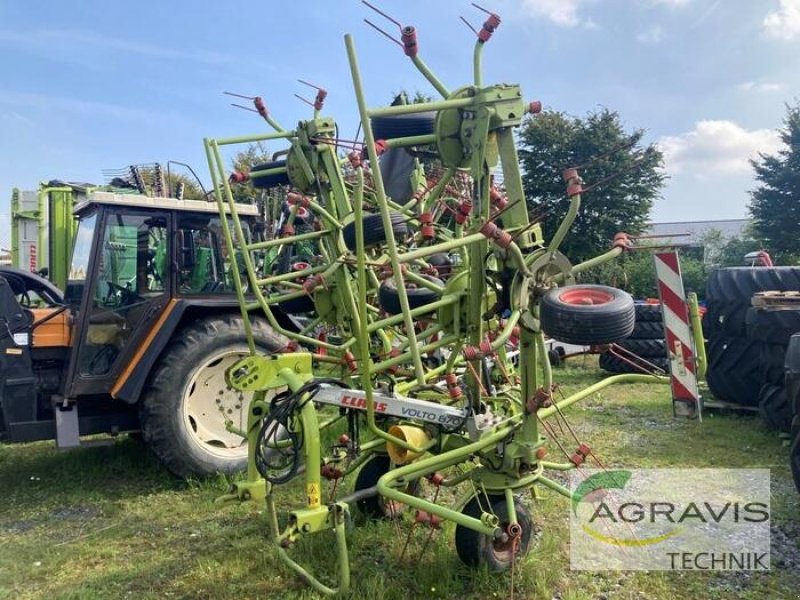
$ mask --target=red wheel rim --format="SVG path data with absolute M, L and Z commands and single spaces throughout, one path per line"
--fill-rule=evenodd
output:
M 571 305 L 596 305 L 607 304 L 613 300 L 613 295 L 603 290 L 588 288 L 571 289 L 561 292 L 558 297 L 561 302 Z

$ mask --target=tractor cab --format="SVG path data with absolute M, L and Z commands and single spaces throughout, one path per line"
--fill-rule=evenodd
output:
M 75 316 L 74 345 L 70 369 L 68 396 L 109 392 L 128 365 L 138 363 L 137 354 L 149 346 L 146 337 L 154 335 L 153 325 L 164 312 L 168 304 L 182 297 L 216 296 L 234 294 L 228 271 L 229 263 L 216 204 L 200 201 L 154 198 L 102 192 L 94 194 L 89 201 L 74 208 L 79 220 L 65 298 Z M 247 218 L 243 223 L 245 233 L 249 231 Z
M 195 320 L 239 310 L 217 203 L 94 191 L 73 208 L 77 221 L 71 258 L 67 262 L 67 283 L 63 292 L 39 275 L 10 267 L 0 267 L 0 320 L 6 323 L 9 334 L 0 337 L 0 441 L 27 441 L 56 438 L 61 446 L 77 446 L 79 436 L 95 433 L 135 430 L 139 428 L 138 402 L 160 353 L 173 341 L 175 332 Z M 259 212 L 255 206 L 243 205 L 237 210 L 245 239 L 235 244 L 247 244 Z

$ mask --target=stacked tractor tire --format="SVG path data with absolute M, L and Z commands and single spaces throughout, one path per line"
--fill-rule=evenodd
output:
M 706 290 L 707 311 L 703 323 L 707 344 L 708 369 L 706 379 L 712 394 L 719 400 L 746 407 L 757 407 L 761 416 L 769 426 L 788 432 L 792 421 L 792 409 L 785 383 L 785 365 L 789 341 L 794 332 L 800 332 L 800 303 L 794 306 L 779 303 L 780 294 L 765 294 L 774 300 L 769 303 L 759 301 L 764 292 L 790 292 L 800 290 L 800 267 L 734 267 L 715 270 L 709 277 Z
M 609 350 L 603 351 L 599 357 L 599 366 L 604 370 L 611 373 L 641 373 L 645 371 L 652 371 L 654 366 L 669 373 L 669 363 L 667 355 L 662 318 L 661 304 L 642 304 L 636 303 L 635 308 L 635 322 L 633 333 L 626 339 L 615 344 L 615 349 L 613 353 Z M 624 361 L 620 356 L 626 357 Z
M 790 466 L 798 492 L 800 492 L 800 334 L 795 334 L 790 338 L 785 359 L 785 391 L 793 416 L 790 429 L 791 433 Z

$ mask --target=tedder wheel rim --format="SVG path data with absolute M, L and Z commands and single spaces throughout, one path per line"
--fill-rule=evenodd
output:
M 184 422 L 191 441 L 208 453 L 228 459 L 247 455 L 247 438 L 229 430 L 229 425 L 239 431 L 245 431 L 247 423 L 248 400 L 243 393 L 230 388 L 225 380 L 225 371 L 240 359 L 249 354 L 243 350 L 230 350 L 214 355 L 193 371 L 189 381 L 185 387 L 182 405 Z
M 561 302 L 571 305 L 598 305 L 607 304 L 613 301 L 614 297 L 612 294 L 604 290 L 588 288 L 581 288 L 579 289 L 568 289 L 559 294 L 558 297 Z

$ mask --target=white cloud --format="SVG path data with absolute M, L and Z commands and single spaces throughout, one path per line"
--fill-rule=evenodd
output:
M 664 40 L 664 30 L 660 25 L 656 25 L 640 32 L 636 36 L 636 40 L 640 43 L 647 45 L 655 45 Z
M 787 87 L 783 84 L 774 82 L 760 82 L 749 81 L 738 84 L 736 87 L 738 91 L 743 92 L 773 93 L 783 91 Z
M 37 48 L 55 53 L 63 52 L 65 48 L 69 48 L 77 45 L 110 51 L 129 53 L 158 59 L 188 61 L 217 66 L 233 61 L 232 57 L 222 54 L 197 48 L 183 49 L 140 42 L 82 31 L 41 29 L 25 32 L 6 30 L 0 30 L 0 42 L 26 47 Z
M 523 9 L 530 15 L 537 17 L 543 17 L 548 19 L 557 25 L 564 27 L 576 27 L 581 21 L 578 15 L 579 5 L 586 3 L 582 0 L 523 0 Z
M 11 91 L 0 89 L 0 106 L 12 106 L 27 110 L 31 109 L 50 112 L 57 111 L 74 113 L 89 117 L 103 117 L 148 123 L 162 115 L 155 112 L 123 105 L 90 100 L 54 96 L 49 94 L 45 94 Z M 32 122 L 28 118 L 15 111 L 2 113 L 6 115 L 16 115 L 20 118 Z
M 650 0 L 650 3 L 654 5 L 666 5 L 672 7 L 680 7 L 688 4 L 693 0 Z
M 769 154 L 775 153 L 782 145 L 777 131 L 765 129 L 747 130 L 732 121 L 716 120 L 698 121 L 693 130 L 679 135 L 662 137 L 658 143 L 665 157 L 666 168 L 669 174 L 690 173 L 702 178 L 709 175 L 730 175 L 746 173 L 750 171 L 749 159 L 754 158 L 761 152 Z
M 768 35 L 775 38 L 785 40 L 790 40 L 800 36 L 800 0 L 780 0 L 780 7 L 776 10 L 768 13 L 764 19 L 763 26 Z

